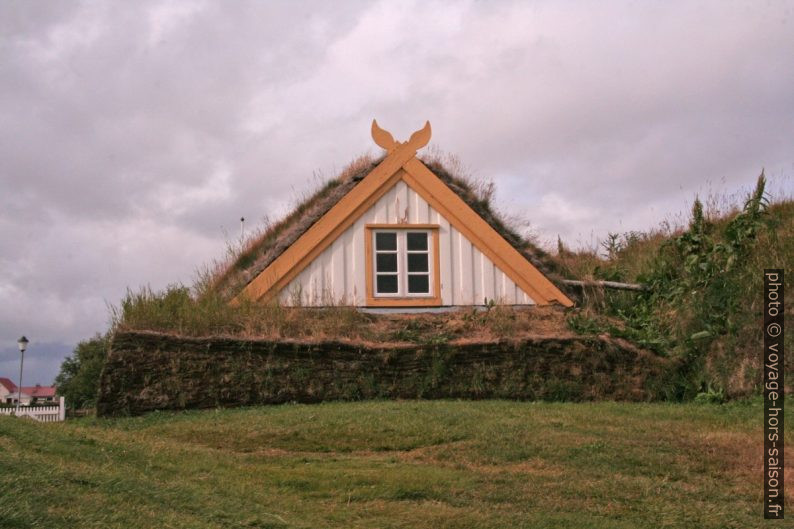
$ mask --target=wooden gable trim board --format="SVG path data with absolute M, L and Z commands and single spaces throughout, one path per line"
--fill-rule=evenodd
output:
M 424 307 L 441 306 L 440 255 L 439 224 L 406 224 L 366 224 L 365 229 L 365 261 L 366 300 L 367 306 L 378 307 L 398 307 L 419 306 Z M 372 263 L 373 265 L 372 231 L 378 229 L 403 230 L 429 230 L 432 234 L 433 256 L 433 294 L 429 296 L 394 297 L 380 298 L 374 296 Z
M 360 217 L 401 178 L 428 202 L 522 289 L 539 305 L 556 301 L 568 307 L 574 304 L 522 255 L 423 164 L 415 156 L 418 149 L 427 144 L 430 138 L 429 122 L 406 143 L 392 142 L 390 134 L 387 138 L 373 120 L 372 134 L 377 143 L 390 153 L 383 161 L 243 289 L 231 304 L 239 304 L 241 297 L 255 301 L 273 298 L 315 258 Z

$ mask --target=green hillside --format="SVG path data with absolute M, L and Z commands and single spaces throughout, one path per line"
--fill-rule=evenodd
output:
M 114 420 L 82 419 L 46 424 L 0 416 L 0 526 L 6 528 L 289 528 L 419 528 L 624 528 L 649 527 L 748 528 L 767 526 L 761 516 L 760 399 L 723 405 L 598 403 L 523 403 L 499 401 L 377 401 L 150 414 L 144 417 Z M 789 403 L 786 421 L 792 424 L 794 403 Z M 789 503 L 794 488 L 788 483 Z
M 760 387 L 763 302 L 763 269 L 770 268 L 790 269 L 794 259 L 794 201 L 783 199 L 771 203 L 765 191 L 766 181 L 762 173 L 753 192 L 740 203 L 703 204 L 696 198 L 687 226 L 677 229 L 665 223 L 655 230 L 611 235 L 601 246 L 607 258 L 599 256 L 596 251 L 570 252 L 560 243 L 559 257 L 570 277 L 642 283 L 649 287 L 645 293 L 593 290 L 586 291 L 580 301 L 582 310 L 569 319 L 572 328 L 581 332 L 603 332 L 627 338 L 662 355 L 681 360 L 681 368 L 667 390 L 668 398 L 690 398 L 705 392 L 715 399 L 757 393 Z M 793 278 L 787 277 L 786 297 L 791 300 Z M 785 348 L 792 351 L 794 333 L 787 333 Z M 787 321 L 794 313 L 790 301 L 785 312 Z M 790 374 L 792 364 L 790 355 L 786 367 Z

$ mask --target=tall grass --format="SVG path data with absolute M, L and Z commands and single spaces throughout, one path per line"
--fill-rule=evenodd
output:
M 233 307 L 215 290 L 200 283 L 192 289 L 181 285 L 172 285 L 157 293 L 148 288 L 128 292 L 119 305 L 111 308 L 112 329 L 123 331 L 134 330 L 154 331 L 195 337 L 218 336 L 296 340 L 334 340 L 385 343 L 404 342 L 432 344 L 460 340 L 492 341 L 518 339 L 532 335 L 567 336 L 564 311 L 554 307 L 523 310 L 493 302 L 484 309 L 434 314 L 369 314 L 351 306 L 337 305 L 332 302 L 321 308 L 280 305 L 276 302 L 262 303 L 245 300 Z
M 577 330 L 606 330 L 623 335 L 660 353 L 676 357 L 682 361 L 681 379 L 671 385 L 671 398 L 689 398 L 700 392 L 710 390 L 731 395 L 753 393 L 760 382 L 761 297 L 764 268 L 785 268 L 794 261 L 794 201 L 786 199 L 772 205 L 765 191 L 766 179 L 762 173 L 753 190 L 738 207 L 715 209 L 713 196 L 706 208 L 698 199 L 694 201 L 688 226 L 672 229 L 667 225 L 647 233 L 631 233 L 609 236 L 602 245 L 607 257 L 602 257 L 593 252 L 570 253 L 560 244 L 560 258 L 570 272 L 584 278 L 639 282 L 649 285 L 650 291 L 640 294 L 620 292 L 587 291 L 582 300 L 584 311 L 571 318 L 570 323 Z
M 302 310 L 298 308 L 283 307 L 276 303 L 257 303 L 245 301 L 233 307 L 218 293 L 211 288 L 198 293 L 184 286 L 172 285 L 162 291 L 154 292 L 148 287 L 135 292 L 129 290 L 119 306 L 111 308 L 113 328 L 121 330 L 145 330 L 165 332 L 188 336 L 227 336 L 269 338 L 275 339 L 328 338 L 335 339 L 340 337 L 366 339 L 370 336 L 366 325 L 372 316 L 357 311 L 351 307 L 328 307 L 321 310 Z

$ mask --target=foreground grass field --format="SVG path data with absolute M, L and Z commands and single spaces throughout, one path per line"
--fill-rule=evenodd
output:
M 0 416 L 0 527 L 87 528 L 91 527 L 160 528 L 246 527 L 250 528 L 395 527 L 501 528 L 528 527 L 652 527 L 745 528 L 767 526 L 761 518 L 761 401 L 719 405 L 598 403 L 594 404 L 436 401 L 336 403 L 153 414 L 144 417 L 114 420 L 84 419 L 47 425 Z M 787 423 L 794 424 L 794 402 L 788 403 Z M 794 483 L 788 479 L 788 504 L 792 502 Z

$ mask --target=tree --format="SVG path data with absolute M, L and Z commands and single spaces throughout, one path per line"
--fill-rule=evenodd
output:
M 72 355 L 66 358 L 61 365 L 60 371 L 55 380 L 59 395 L 64 396 L 68 407 L 75 409 L 95 407 L 100 375 L 107 353 L 109 342 L 108 336 L 97 334 L 91 339 L 78 343 L 74 350 Z

